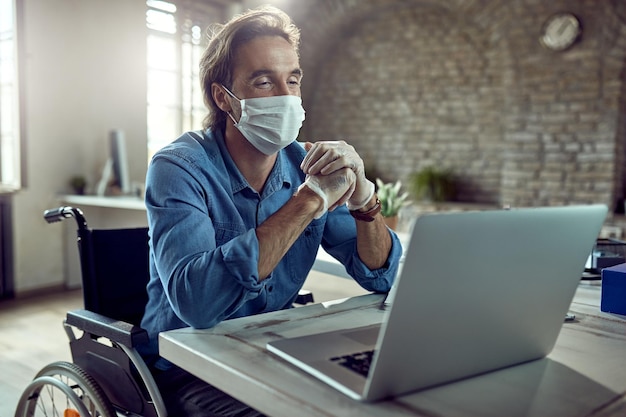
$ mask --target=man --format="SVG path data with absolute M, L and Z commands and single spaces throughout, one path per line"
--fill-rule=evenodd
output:
M 208 328 L 224 320 L 291 307 L 311 268 L 320 245 L 345 265 L 347 270 L 362 287 L 371 291 L 388 292 L 396 274 L 401 247 L 397 238 L 384 224 L 372 183 L 366 179 L 362 161 L 352 146 L 340 141 L 299 144 L 295 141 L 304 118 L 300 95 L 301 72 L 298 54 L 299 32 L 284 13 L 274 8 L 263 8 L 248 12 L 233 19 L 214 34 L 201 60 L 201 83 L 209 112 L 202 132 L 188 132 L 156 154 L 148 170 L 146 192 L 151 248 L 151 279 L 148 285 L 149 300 L 142 325 L 150 333 L 151 343 L 142 353 L 151 367 L 171 415 L 257 415 L 255 411 L 158 357 L 157 338 L 159 332 L 182 327 Z

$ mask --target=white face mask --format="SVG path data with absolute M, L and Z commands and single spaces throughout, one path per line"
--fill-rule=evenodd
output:
M 233 121 L 235 126 L 254 147 L 264 154 L 269 155 L 276 153 L 290 144 L 296 139 L 305 117 L 305 112 L 302 106 L 301 97 L 288 95 L 243 99 L 239 99 L 223 85 L 226 92 L 241 103 L 241 116 L 238 123 L 229 112 L 229 116 Z

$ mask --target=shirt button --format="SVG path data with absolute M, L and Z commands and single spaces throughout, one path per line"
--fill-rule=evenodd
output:
M 271 285 L 267 287 L 268 292 L 272 292 L 273 290 L 273 286 Z

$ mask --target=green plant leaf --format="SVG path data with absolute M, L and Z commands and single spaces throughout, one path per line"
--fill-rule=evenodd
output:
M 381 203 L 381 214 L 385 217 L 392 217 L 398 215 L 401 208 L 408 204 L 409 192 L 400 193 L 402 184 L 399 180 L 394 183 L 385 183 L 380 179 L 376 177 L 377 193 L 378 197 Z

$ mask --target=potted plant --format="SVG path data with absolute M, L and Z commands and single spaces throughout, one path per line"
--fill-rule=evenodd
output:
M 400 193 L 402 184 L 399 180 L 394 183 L 386 183 L 376 177 L 377 195 L 381 204 L 381 213 L 389 227 L 393 229 L 397 228 L 398 215 L 401 208 L 408 204 L 407 200 L 409 196 L 408 192 Z
M 417 172 L 411 175 L 411 185 L 412 191 L 418 201 L 428 201 L 436 203 L 438 202 L 449 201 L 453 199 L 456 191 L 456 184 L 454 175 L 450 169 L 440 169 L 430 166 L 424 168 Z
M 77 175 L 70 178 L 69 184 L 75 193 L 75 194 L 82 195 L 85 193 L 85 189 L 87 184 L 87 182 L 84 176 Z

